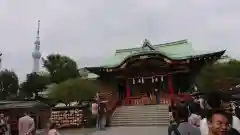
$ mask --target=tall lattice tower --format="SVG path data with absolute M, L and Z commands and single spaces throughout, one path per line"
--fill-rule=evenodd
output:
M 34 50 L 32 54 L 33 60 L 33 72 L 39 72 L 39 64 L 41 56 L 40 49 L 40 34 L 39 36 L 40 32 L 40 20 L 38 20 L 38 24 L 37 33 L 36 41 L 34 42 L 35 46 Z
M 2 53 L 0 53 L 0 71 L 2 68 Z

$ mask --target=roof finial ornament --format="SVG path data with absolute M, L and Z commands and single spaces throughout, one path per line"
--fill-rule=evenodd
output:
M 151 45 L 148 39 L 146 38 L 145 37 L 143 44 L 143 46 L 150 45 Z
M 155 49 L 151 44 L 147 38 L 145 38 L 143 43 L 142 48 L 148 47 L 150 50 L 155 50 Z

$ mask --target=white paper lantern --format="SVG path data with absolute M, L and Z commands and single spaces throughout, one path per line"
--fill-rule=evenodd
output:
M 158 82 L 158 78 L 156 76 L 155 81 L 156 82 Z
M 138 83 L 141 83 L 141 79 L 140 80 L 139 78 Z

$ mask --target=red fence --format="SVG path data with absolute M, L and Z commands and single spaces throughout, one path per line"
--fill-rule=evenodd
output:
M 132 96 L 127 98 L 126 97 L 124 104 L 125 105 L 141 105 L 154 104 L 158 103 L 156 101 L 156 97 L 152 97 L 151 101 L 147 96 Z M 174 96 L 176 101 L 179 101 L 188 100 L 192 98 L 189 94 L 178 94 L 180 95 L 176 95 Z M 168 95 L 162 95 L 160 98 L 160 104 L 170 104 L 170 99 Z

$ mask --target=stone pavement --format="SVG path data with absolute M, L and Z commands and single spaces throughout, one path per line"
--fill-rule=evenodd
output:
M 167 127 L 163 127 L 159 126 L 160 127 L 113 127 L 106 129 L 108 130 L 102 131 L 97 131 L 89 135 L 168 135 Z
M 160 126 L 158 126 L 153 127 L 112 127 L 105 129 L 107 130 L 100 131 L 96 131 L 96 129 L 70 129 L 60 130 L 60 135 L 161 135 L 166 135 L 168 134 L 167 129 L 167 127 Z M 38 134 L 36 135 L 47 135 L 46 131 Z

